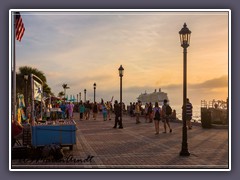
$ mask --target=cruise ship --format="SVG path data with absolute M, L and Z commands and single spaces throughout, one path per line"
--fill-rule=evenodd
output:
M 158 92 L 157 92 L 156 88 L 154 92 L 150 93 L 141 93 L 137 99 L 137 100 L 142 102 L 143 104 L 145 103 L 149 103 L 150 101 L 153 105 L 156 102 L 160 102 L 158 103 L 163 104 L 164 99 L 167 99 L 169 101 L 167 94 L 167 93 L 161 91 L 161 88 L 159 88 Z

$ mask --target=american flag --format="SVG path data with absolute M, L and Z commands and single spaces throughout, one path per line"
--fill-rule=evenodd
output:
M 22 19 L 21 14 L 20 16 L 20 12 L 16 12 L 15 21 L 15 26 L 16 36 L 16 40 L 21 41 L 22 38 L 24 33 L 25 29 Z

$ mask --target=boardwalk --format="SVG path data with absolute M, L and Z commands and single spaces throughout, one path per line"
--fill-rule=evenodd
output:
M 148 168 L 155 169 L 200 169 L 227 169 L 229 164 L 228 149 L 228 129 L 203 129 L 199 126 L 194 126 L 193 129 L 188 131 L 188 147 L 191 154 L 189 157 L 182 157 L 178 155 L 181 149 L 182 135 L 182 124 L 178 123 L 170 123 L 174 132 L 163 134 L 155 135 L 154 127 L 154 123 L 145 123 L 145 119 L 142 118 L 140 124 L 135 124 L 135 119 L 127 116 L 123 116 L 123 123 L 124 129 L 113 129 L 114 120 L 103 121 L 102 117 L 99 113 L 98 120 L 79 120 L 78 114 L 75 114 L 75 120 L 77 124 L 77 143 L 71 152 L 67 147 L 64 150 L 65 157 L 61 162 L 41 161 L 27 161 L 25 162 L 16 160 L 12 161 L 12 168 L 36 168 L 53 169 L 57 168 L 84 169 L 100 168 L 107 169 L 119 168 L 137 169 L 141 168 L 148 169 Z M 163 128 L 161 124 L 161 129 Z

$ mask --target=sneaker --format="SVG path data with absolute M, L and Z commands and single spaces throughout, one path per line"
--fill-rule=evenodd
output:
M 166 133 L 166 131 L 165 131 L 161 133 Z
M 159 133 L 160 132 L 156 132 L 155 135 L 158 135 Z
M 116 129 L 116 126 L 112 127 Z
M 170 129 L 170 133 L 172 133 L 172 129 Z

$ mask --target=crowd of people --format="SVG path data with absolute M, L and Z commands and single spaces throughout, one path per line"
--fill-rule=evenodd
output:
M 172 109 L 168 103 L 168 99 L 165 99 L 161 107 L 157 101 L 154 105 L 151 102 L 143 104 L 139 101 L 130 104 L 126 107 L 124 103 L 120 104 L 117 100 L 112 105 L 112 101 L 106 101 L 106 102 L 102 99 L 100 103 L 87 101 L 85 102 L 80 101 L 79 103 L 67 102 L 64 101 L 60 102 L 52 102 L 51 108 L 56 108 L 60 110 L 60 117 L 58 118 L 65 119 L 73 119 L 73 113 L 75 112 L 79 113 L 79 118 L 82 122 L 82 120 L 87 120 L 91 119 L 96 120 L 100 117 L 99 114 L 102 114 L 102 121 L 112 120 L 113 115 L 115 120 L 113 128 L 123 128 L 122 123 L 121 116 L 121 112 L 128 115 L 134 119 L 135 117 L 136 124 L 141 123 L 141 119 L 145 119 L 145 123 L 154 123 L 155 129 L 155 134 L 159 134 L 160 128 L 160 122 L 164 123 L 163 124 L 163 133 L 171 132 L 173 131 L 170 124 L 171 120 L 176 119 L 176 111 Z M 191 123 L 192 115 L 192 105 L 187 98 L 186 113 L 187 126 L 190 130 L 192 127 Z M 36 111 L 38 111 L 39 107 L 36 107 Z
M 171 108 L 167 99 L 164 99 L 163 104 L 160 108 L 159 102 L 155 102 L 154 106 L 151 102 L 149 102 L 144 105 L 139 101 L 135 103 L 130 103 L 129 107 L 128 108 L 129 115 L 136 118 L 136 124 L 137 124 L 141 123 L 140 118 L 140 117 L 144 117 L 146 123 L 152 123 L 154 120 L 155 129 L 156 133 L 154 134 L 159 134 L 159 128 L 161 120 L 163 123 L 163 129 L 164 129 L 163 133 L 167 133 L 167 128 L 171 134 L 172 130 L 173 131 L 170 125 L 170 121 L 172 120 L 173 121 L 177 119 L 176 114 L 176 110 Z M 188 130 L 192 129 L 192 123 L 191 125 L 192 115 L 192 109 L 193 107 L 188 98 L 187 97 L 186 112 L 186 121 Z
M 141 106 L 143 106 L 140 101 L 139 101 L 135 103 L 130 103 L 129 110 L 129 115 L 132 117 L 136 117 L 136 124 L 137 124 L 141 123 L 140 118 L 141 115 L 143 118 L 144 116 L 146 124 L 147 122 L 152 123 L 154 120 L 155 129 L 156 133 L 155 131 L 156 136 L 159 132 L 160 121 L 162 121 L 164 125 L 164 129 L 163 133 L 166 133 L 167 131 L 167 127 L 168 127 L 170 134 L 172 131 L 172 129 L 169 122 L 171 118 L 176 118 L 176 113 L 175 109 L 172 113 L 172 110 L 166 99 L 165 99 L 162 107 L 160 107 L 158 102 L 155 102 L 155 103 L 154 107 L 150 101 L 150 103 L 146 103 L 144 107 Z
M 134 103 L 130 103 L 130 105 L 126 107 L 124 103 L 120 104 L 116 100 L 113 105 L 111 101 L 106 101 L 106 102 L 102 99 L 100 103 L 87 101 L 85 102 L 80 101 L 79 103 L 73 104 L 72 102 L 66 103 L 62 102 L 59 106 L 62 112 L 62 119 L 68 118 L 72 120 L 74 111 L 79 113 L 79 120 L 89 120 L 92 113 L 92 119 L 96 121 L 99 116 L 101 112 L 103 121 L 111 120 L 114 115 L 115 122 L 113 128 L 117 128 L 117 126 L 122 129 L 122 123 L 120 118 L 121 110 L 123 114 L 128 114 L 130 117 L 135 118 L 137 124 L 141 123 L 140 119 L 144 117 L 145 123 L 154 123 L 155 127 L 155 135 L 159 134 L 160 130 L 160 122 L 164 123 L 163 124 L 163 133 L 168 133 L 166 132 L 172 133 L 172 129 L 170 124 L 171 120 L 176 120 L 176 110 L 172 110 L 167 99 L 165 99 L 161 107 L 157 101 L 154 105 L 151 102 L 144 105 L 139 101 Z M 187 111 L 186 121 L 187 119 L 187 126 L 190 130 L 192 127 L 191 123 L 192 115 L 192 105 L 187 98 L 186 113 Z
M 84 103 L 81 100 L 79 104 L 78 103 L 78 108 L 76 110 L 80 115 L 80 120 L 89 120 L 90 118 L 90 114 L 92 111 L 93 119 L 95 120 L 97 119 L 97 115 L 99 112 L 103 114 L 102 115 L 104 121 L 111 120 L 111 115 L 113 111 L 113 107 L 111 102 L 110 101 L 104 102 L 102 99 L 101 103 L 99 103 L 95 102 L 91 103 L 88 101 Z

